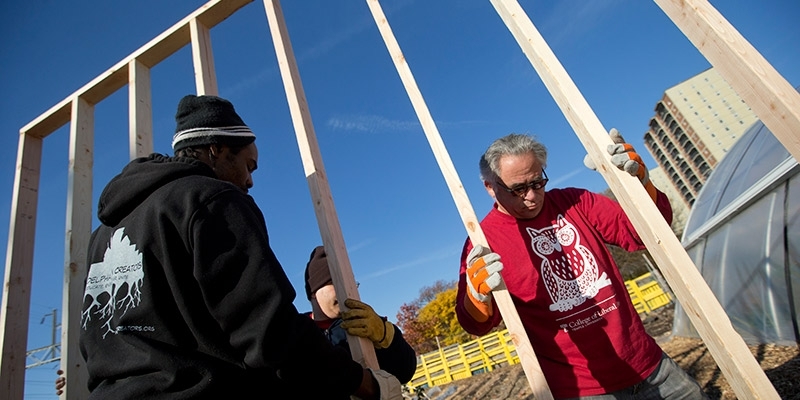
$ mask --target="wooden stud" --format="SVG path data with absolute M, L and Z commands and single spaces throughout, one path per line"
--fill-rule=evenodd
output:
M 82 311 L 84 296 L 84 284 L 88 271 L 87 260 L 89 243 L 92 227 L 92 198 L 94 131 L 94 106 L 79 97 L 73 101 L 70 134 L 69 163 L 67 194 L 65 248 L 64 285 L 62 307 L 61 352 L 61 369 L 66 372 L 66 383 L 65 391 L 66 399 L 84 399 L 88 397 L 88 371 L 79 349 L 79 335 L 81 331 L 80 318 Z
M 368 5 L 418 117 L 456 205 L 469 236 L 473 244 L 489 247 L 474 211 L 433 119 L 417 86 L 415 80 L 384 14 L 377 0 L 367 0 Z M 502 281 L 499 289 L 493 290 L 493 296 L 516 347 L 525 373 L 534 395 L 538 399 L 549 399 L 553 398 L 540 366 L 509 293 Z
M 189 21 L 191 36 L 192 52 L 196 86 L 198 95 L 218 95 L 218 90 L 209 28 L 202 24 L 199 20 L 195 18 Z
M 150 69 L 136 59 L 130 61 L 128 69 L 129 73 L 129 150 L 131 160 L 151 154 L 154 148 L 153 141 L 152 108 Z
M 24 391 L 25 364 L 27 348 L 28 327 L 36 219 L 37 213 L 43 138 L 21 133 L 19 143 L 13 194 L 12 193 L 11 214 L 2 300 L 2 307 L 0 311 L 0 347 L 2 351 L 0 362 L 0 392 L 5 399 L 22 399 Z
M 334 205 L 323 163 L 299 73 L 280 5 L 279 0 L 264 0 L 266 12 L 282 78 L 304 167 L 332 278 L 340 306 L 344 309 L 344 302 L 346 298 L 360 299 L 343 238 L 337 214 Z M 366 367 L 379 368 L 373 345 L 368 339 L 348 335 L 348 341 L 353 359 Z
M 739 398 L 744 399 L 779 399 L 778 394 L 740 336 L 735 330 L 721 305 L 637 178 L 624 173 L 611 164 L 609 155 L 605 150 L 608 144 L 612 144 L 607 132 L 549 47 L 518 3 L 513 0 L 490 0 L 553 97 L 615 195 L 667 279 L 670 286 Z

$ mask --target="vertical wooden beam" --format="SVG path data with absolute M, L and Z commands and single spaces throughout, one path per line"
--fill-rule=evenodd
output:
M 263 0 L 294 126 L 303 164 L 323 242 L 329 263 L 329 268 L 340 306 L 344 308 L 344 301 L 348 298 L 360 299 L 347 252 L 331 193 L 299 73 L 281 8 L 279 0 Z M 348 341 L 353 359 L 366 367 L 379 368 L 373 345 L 368 339 L 348 335 Z
M 140 157 L 146 156 L 153 152 L 152 101 L 151 92 L 150 69 L 137 59 L 134 59 L 129 62 L 129 82 L 128 86 L 129 90 L 129 150 L 131 160 Z
M 0 340 L 2 355 L 0 362 L 0 397 L 11 400 L 22 400 L 24 392 L 25 362 L 27 349 L 28 325 L 34 249 L 35 230 L 37 214 L 43 139 L 21 131 L 20 135 L 11 210 L 2 302 Z
M 607 132 L 576 86 L 519 4 L 514 0 L 490 0 L 533 66 L 604 177 L 667 279 L 672 289 L 724 374 L 740 399 L 779 399 L 778 394 L 740 336 L 733 328 L 729 318 L 698 270 L 638 180 L 613 166 L 605 149 L 611 141 Z
M 489 247 L 474 211 L 433 119 L 426 105 L 400 47 L 377 0 L 367 0 L 368 5 L 418 117 L 456 205 L 469 236 L 473 244 Z M 534 395 L 538 399 L 549 399 L 553 398 L 536 356 L 505 284 L 501 282 L 500 288 L 493 291 L 493 296 L 519 354 L 521 363 Z
M 61 354 L 61 369 L 65 371 L 67 382 L 64 395 L 66 399 L 86 399 L 89 393 L 87 388 L 88 372 L 83 358 L 79 351 L 80 318 L 83 306 L 84 284 L 88 272 L 87 255 L 92 226 L 92 188 L 94 132 L 94 106 L 82 98 L 78 97 L 73 100 L 70 133 L 65 242 L 64 287 L 62 305 Z
M 800 93 L 783 77 L 774 68 L 707 0 L 654 0 L 658 5 L 737 93 L 747 103 L 760 119 L 796 160 L 800 161 L 800 135 L 797 130 L 800 125 Z
M 189 21 L 191 36 L 191 41 L 197 91 L 197 95 L 218 95 L 218 91 L 209 28 L 196 18 Z

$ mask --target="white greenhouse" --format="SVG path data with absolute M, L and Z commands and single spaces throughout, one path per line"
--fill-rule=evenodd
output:
M 790 345 L 800 343 L 800 334 L 798 330 L 798 310 L 800 306 L 800 165 L 759 120 L 753 124 L 720 162 L 707 181 L 692 208 L 683 235 L 682 244 L 728 315 L 735 329 L 748 344 L 771 343 Z M 677 305 L 672 334 L 679 336 L 699 337 L 683 309 Z

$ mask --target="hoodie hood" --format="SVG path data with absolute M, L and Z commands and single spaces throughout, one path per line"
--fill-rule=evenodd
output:
M 132 161 L 115 177 L 110 181 L 101 194 L 98 204 L 98 219 L 107 226 L 115 226 L 156 190 L 171 182 L 184 177 L 195 175 L 200 175 L 214 178 L 216 175 L 208 165 L 195 159 L 182 157 L 171 157 L 160 154 L 152 154 L 147 157 L 138 158 Z

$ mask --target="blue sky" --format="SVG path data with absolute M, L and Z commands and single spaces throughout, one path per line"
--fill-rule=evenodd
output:
M 423 286 L 457 278 L 459 252 L 467 235 L 444 180 L 365 1 L 294 0 L 282 5 L 345 241 L 361 297 L 393 321 L 400 306 L 415 299 Z M 396 0 L 381 3 L 476 212 L 481 218 L 492 205 L 478 178 L 477 160 L 491 141 L 512 131 L 535 134 L 550 148 L 548 170 L 552 187 L 575 186 L 601 191 L 608 187 L 599 174 L 583 168 L 584 149 L 489 1 L 448 1 Z M 87 0 L 69 2 L 13 0 L 0 3 L 0 85 L 4 97 L 0 113 L 0 239 L 6 244 L 19 129 L 203 4 L 202 0 L 167 1 L 145 0 L 134 2 Z M 617 127 L 651 165 L 655 164 L 641 143 L 654 108 L 666 89 L 711 67 L 653 1 L 622 0 L 545 2 L 524 0 L 520 2 L 606 128 Z M 210 31 L 220 95 L 231 100 L 247 124 L 257 133 L 260 159 L 252 194 L 265 214 L 273 248 L 300 295 L 296 303 L 301 312 L 309 309 L 303 294 L 303 271 L 311 250 L 321 241 L 262 2 L 254 1 Z M 45 140 L 36 235 L 28 349 L 50 345 L 51 325 L 43 316 L 61 307 L 69 129 L 66 125 Z M 800 3 L 793 0 L 731 0 L 711 2 L 793 86 L 800 85 Z M 169 154 L 175 107 L 181 96 L 195 92 L 190 49 L 186 47 L 151 70 L 155 150 Z M 95 108 L 94 198 L 127 161 L 127 89 L 122 89 Z M 28 399 L 54 398 L 52 387 L 56 363 L 28 371 L 26 393 Z

